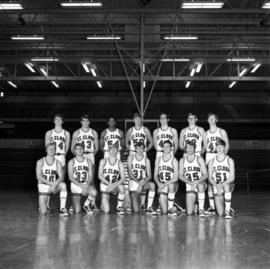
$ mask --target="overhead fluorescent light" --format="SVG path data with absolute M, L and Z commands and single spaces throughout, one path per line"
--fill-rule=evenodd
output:
M 35 68 L 34 70 L 34 65 L 31 63 L 26 63 L 24 64 L 32 73 L 36 73 Z
M 57 88 L 59 88 L 60 87 L 58 83 L 55 81 L 51 81 L 52 84 Z
M 96 77 L 97 76 L 96 72 L 94 68 L 90 68 L 90 70 L 93 76 Z
M 197 36 L 183 35 L 174 36 L 176 35 L 171 35 L 169 36 L 164 36 L 164 39 L 167 40 L 197 40 L 198 38 Z
M 265 9 L 270 9 L 270 1 L 266 1 L 263 5 L 262 8 Z
M 88 68 L 87 63 L 82 63 L 82 65 L 86 73 L 90 73 L 89 66 Z
M 102 88 L 102 84 L 101 81 L 96 81 L 97 84 L 99 88 Z
M 143 81 L 143 88 L 147 87 L 146 86 L 146 81 Z
M 252 67 L 251 73 L 255 73 L 257 70 L 262 64 L 263 63 L 256 63 L 254 64 L 253 65 L 253 69 Z
M 40 70 L 44 76 L 48 76 L 47 71 L 46 73 L 45 67 L 40 67 Z
M 31 35 L 17 35 L 15 36 L 11 36 L 11 39 L 14 40 L 26 40 L 24 41 L 33 40 L 44 40 L 44 37 L 43 36 Z
M 98 36 L 94 35 L 96 36 L 87 36 L 87 40 L 121 40 L 121 37 L 119 36 Z
M 104 5 L 100 2 L 90 1 L 64 1 L 59 4 L 63 7 L 101 7 Z
M 196 71 L 196 68 L 192 68 L 191 71 L 190 76 L 194 76 Z
M 3 98 L 4 96 L 4 92 L 2 90 L 0 93 L 0 97 Z
M 189 87 L 191 83 L 191 81 L 187 81 L 185 85 L 185 88 L 189 88 Z
M 18 10 L 23 9 L 23 6 L 19 3 L 12 3 L 9 2 L 5 3 L 0 3 L 0 10 Z
M 257 60 L 254 58 L 227 58 L 226 61 L 229 62 L 253 62 Z
M 186 9 L 219 9 L 223 7 L 224 3 L 224 1 L 197 1 L 193 2 L 189 1 L 184 1 L 181 6 L 181 8 Z
M 242 69 L 239 75 L 241 77 L 248 71 L 248 67 L 247 69 L 246 67 Z
M 229 88 L 232 88 L 236 83 L 236 81 L 234 81 L 230 83 Z
M 14 82 L 10 81 L 7 81 L 8 84 L 15 88 L 17 88 L 17 86 Z
M 200 72 L 203 65 L 203 63 L 199 63 L 197 64 L 196 73 L 199 73 Z
M 191 60 L 187 58 L 167 58 L 165 59 L 161 59 L 162 62 L 188 62 Z
M 47 57 L 42 58 L 36 57 L 38 58 L 31 58 L 31 61 L 36 62 L 55 62 L 60 61 L 58 60 L 60 59 L 51 57 L 45 58 Z

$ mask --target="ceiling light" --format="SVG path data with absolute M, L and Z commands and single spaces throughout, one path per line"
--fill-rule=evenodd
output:
M 48 58 L 31 58 L 31 61 L 36 62 L 55 62 L 60 60 L 58 58 L 54 58 L 50 57 Z
M 162 62 L 188 62 L 191 60 L 187 58 L 168 58 L 166 59 L 161 59 Z
M 191 83 L 191 81 L 187 81 L 185 85 L 185 88 L 189 88 L 189 87 Z
M 14 10 L 23 9 L 23 6 L 19 3 L 12 3 L 6 2 L 8 3 L 0 3 L 0 10 Z
M 11 36 L 11 39 L 14 40 L 19 40 L 23 41 L 26 40 L 24 41 L 33 40 L 44 40 L 44 37 L 43 36 L 31 35 L 17 35 L 15 36 Z
M 143 88 L 147 87 L 146 86 L 146 81 L 143 81 Z
M 4 96 L 4 92 L 2 90 L 0 93 L 0 97 L 3 98 Z
M 96 82 L 99 88 L 102 88 L 102 84 L 101 81 L 98 81 Z
M 252 58 L 227 58 L 226 61 L 229 62 L 253 62 L 257 60 L 253 58 Z
M 253 64 L 252 68 L 253 67 L 251 71 L 251 73 L 255 73 L 257 70 L 262 64 L 263 63 L 257 63 Z
M 24 64 L 32 73 L 36 73 L 35 68 L 34 70 L 34 65 L 31 63 L 26 63 Z
M 232 88 L 236 83 L 236 81 L 234 81 L 230 83 L 229 88 Z
M 239 75 L 241 78 L 248 70 L 248 68 L 244 67 L 246 68 L 243 68 Z
M 200 72 L 203 65 L 203 63 L 199 63 L 197 64 L 196 73 L 199 73 Z
M 90 73 L 89 66 L 88 68 L 87 63 L 82 63 L 82 65 L 86 73 Z
M 90 68 L 90 70 L 93 76 L 96 77 L 97 76 L 96 72 L 94 68 Z
M 169 36 L 164 36 L 164 39 L 167 40 L 196 40 L 199 38 L 196 36 L 192 36 L 188 35 L 184 36 L 177 36 L 171 35 Z
M 10 81 L 7 81 L 8 84 L 15 88 L 17 88 L 17 86 L 14 82 Z
M 195 67 L 194 69 L 193 67 L 191 70 L 190 76 L 194 76 L 194 75 L 196 71 Z
M 265 9 L 270 9 L 270 1 L 266 1 L 263 5 L 262 8 Z
M 60 87 L 58 83 L 55 81 L 51 81 L 52 84 L 57 88 L 59 88 Z
M 87 40 L 119 40 L 122 38 L 119 36 L 87 36 Z
M 184 1 L 181 6 L 184 9 L 219 9 L 223 7 L 224 3 L 224 1 L 197 1 L 193 2 L 189 1 Z
M 47 71 L 46 73 L 45 67 L 40 67 L 40 70 L 44 76 L 48 76 Z
M 100 2 L 88 1 L 64 1 L 59 4 L 63 7 L 101 7 L 104 5 Z

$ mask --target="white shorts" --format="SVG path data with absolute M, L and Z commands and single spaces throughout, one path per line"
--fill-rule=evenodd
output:
M 95 165 L 95 158 L 94 153 L 86 153 L 88 154 L 83 154 L 84 157 L 92 162 L 93 165 Z
M 217 153 L 213 153 L 207 152 L 206 155 L 205 160 L 206 158 L 206 165 L 208 165 L 210 161 L 211 160 L 216 157 Z
M 139 186 L 139 185 L 136 181 L 132 180 L 129 180 L 129 191 L 134 192 L 135 190 L 136 192 Z
M 75 184 L 71 182 L 70 189 L 71 189 L 71 193 L 74 194 L 82 194 L 82 188 Z
M 168 194 L 168 189 L 169 191 L 168 185 L 164 187 L 161 191 L 161 193 Z
M 55 155 L 55 159 L 59 161 L 61 163 L 62 167 L 65 167 L 66 165 L 66 156 L 64 155 Z
M 198 193 L 198 186 L 196 189 L 192 189 L 192 186 L 190 184 L 186 184 L 186 192 L 194 192 Z M 204 184 L 205 190 L 207 186 L 207 183 L 204 181 L 199 184 Z
M 50 188 L 51 186 L 47 184 L 39 183 L 38 184 L 38 191 L 40 194 L 49 195 L 51 194 Z M 59 191 L 57 187 L 56 190 L 57 193 Z
M 109 151 L 104 151 L 104 159 L 109 157 Z M 118 151 L 117 155 L 117 159 L 120 160 L 121 160 L 121 155 L 119 151 Z

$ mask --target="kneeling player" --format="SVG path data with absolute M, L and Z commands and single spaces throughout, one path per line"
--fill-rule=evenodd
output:
M 96 198 L 97 192 L 94 186 L 93 179 L 93 166 L 90 160 L 83 156 L 84 152 L 84 146 L 80 143 L 76 143 L 74 147 L 74 152 L 76 156 L 68 162 L 68 175 L 71 182 L 71 188 L 73 207 L 76 214 L 81 213 L 81 195 L 88 196 L 84 203 L 83 208 L 87 214 L 93 213 L 93 209 L 90 204 Z
M 36 176 L 38 181 L 39 201 L 39 207 L 41 214 L 46 214 L 48 211 L 47 205 L 48 199 L 51 193 L 55 194 L 60 191 L 60 216 L 69 216 L 66 208 L 67 190 L 66 185 L 63 181 L 63 172 L 61 163 L 55 157 L 56 147 L 56 143 L 49 143 L 46 147 L 47 156 L 37 161 L 36 168 Z
M 199 217 L 205 217 L 204 210 L 205 192 L 207 185 L 205 181 L 207 179 L 208 175 L 205 163 L 202 157 L 196 155 L 195 150 L 196 144 L 188 140 L 185 145 L 185 149 L 186 155 L 180 159 L 179 166 L 179 179 L 186 183 L 186 200 L 187 214 L 190 215 L 194 213 L 195 209 L 195 204 L 197 197 L 198 193 L 199 211 Z
M 109 147 L 109 157 L 105 158 L 100 161 L 99 167 L 98 176 L 101 182 L 100 184 L 101 196 L 101 209 L 106 213 L 110 213 L 110 206 L 109 201 L 110 193 L 118 194 L 117 213 L 123 215 L 124 213 L 123 204 L 125 193 L 124 184 L 125 178 L 125 174 L 124 167 L 121 161 L 117 159 L 118 150 L 118 146 L 115 144 L 111 144 Z
M 152 206 L 155 194 L 155 184 L 152 182 L 150 182 L 151 176 L 151 165 L 149 160 L 144 153 L 145 147 L 144 143 L 138 142 L 135 146 L 136 154 L 128 156 L 128 170 L 130 178 L 129 184 L 129 188 L 131 199 L 132 210 L 136 213 L 139 211 L 138 199 L 141 192 L 145 192 L 149 190 L 148 194 L 148 198 L 147 209 L 146 213 L 154 215 L 156 213 Z
M 177 214 L 173 207 L 174 203 L 175 194 L 178 189 L 178 163 L 175 157 L 171 154 L 172 146 L 172 142 L 166 139 L 163 143 L 163 154 L 155 160 L 155 166 L 154 179 L 158 187 L 159 197 L 159 202 L 161 209 L 162 213 L 165 214 L 168 212 L 168 215 L 176 216 Z
M 216 142 L 217 156 L 209 162 L 209 180 L 213 187 L 215 199 L 216 207 L 219 216 L 224 216 L 224 199 L 225 201 L 225 219 L 232 219 L 231 212 L 231 200 L 232 192 L 234 188 L 235 173 L 234 160 L 228 156 L 225 152 L 226 144 L 224 140 L 221 139 Z

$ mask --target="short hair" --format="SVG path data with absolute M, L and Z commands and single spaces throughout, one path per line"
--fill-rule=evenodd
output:
M 226 142 L 222 139 L 221 138 L 216 141 L 216 146 L 221 145 L 225 147 L 226 146 Z
M 81 116 L 81 120 L 85 119 L 90 120 L 89 115 L 90 114 L 84 114 L 82 115 Z
M 83 144 L 81 143 L 77 143 L 74 145 L 74 149 L 76 149 L 76 147 L 84 148 Z
M 52 142 L 48 143 L 45 147 L 45 149 L 46 151 L 48 147 L 53 146 L 54 146 L 55 149 L 56 147 L 56 142 Z
M 207 117 L 208 118 L 212 116 L 214 116 L 218 122 L 219 118 L 218 115 L 214 113 L 209 113 Z
M 142 118 L 141 114 L 139 113 L 134 113 L 133 118 L 138 118 L 136 117 Z
M 108 119 L 109 122 L 111 118 L 112 119 L 116 122 L 117 122 L 117 120 L 114 116 L 110 116 Z
M 185 147 L 186 149 L 187 145 L 194 147 L 194 151 L 196 148 L 196 142 L 189 140 L 188 139 L 185 143 Z
M 187 115 L 187 118 L 191 116 L 193 116 L 197 119 L 198 118 L 197 115 L 191 112 L 190 111 Z
M 165 140 L 163 143 L 163 147 L 165 143 L 166 144 L 169 144 L 171 148 L 172 146 L 172 142 L 169 140 Z
M 168 120 L 170 117 L 168 113 L 163 112 L 159 114 L 159 118 L 160 117 L 163 115 L 165 115 Z
M 54 115 L 54 119 L 58 117 L 62 119 L 63 122 L 64 120 L 64 116 L 60 113 L 58 113 Z
M 139 142 L 135 144 L 135 148 L 140 147 L 141 147 L 145 148 L 145 144 L 143 142 Z

